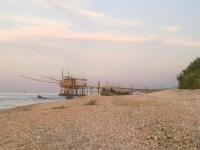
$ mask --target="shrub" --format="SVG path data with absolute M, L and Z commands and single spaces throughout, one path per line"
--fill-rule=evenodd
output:
M 178 75 L 177 79 L 179 83 L 179 88 L 182 89 L 199 89 L 200 87 L 200 58 L 196 58 L 193 62 L 191 62 L 189 66 Z

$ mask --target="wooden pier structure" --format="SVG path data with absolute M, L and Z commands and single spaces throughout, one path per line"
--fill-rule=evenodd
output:
M 104 95 L 109 96 L 113 94 L 114 95 L 132 95 L 133 93 L 133 85 L 131 84 L 129 88 L 120 87 L 120 83 L 118 81 L 116 86 L 113 81 L 112 85 L 109 85 L 108 81 L 107 83 L 106 81 L 105 85 L 101 85 L 101 82 L 98 81 L 96 85 L 96 86 L 89 85 L 87 79 L 88 78 L 80 78 L 74 77 L 71 75 L 70 77 L 69 71 L 67 76 L 64 75 L 63 70 L 62 71 L 62 76 L 60 80 L 52 77 L 43 76 L 41 77 L 45 78 L 49 80 L 44 80 L 33 78 L 27 76 L 21 75 L 20 76 L 24 78 L 29 79 L 40 82 L 52 83 L 57 84 L 60 86 L 60 96 L 67 96 L 71 97 L 76 96 L 97 95 Z M 105 93 L 109 93 L 110 94 L 105 94 Z

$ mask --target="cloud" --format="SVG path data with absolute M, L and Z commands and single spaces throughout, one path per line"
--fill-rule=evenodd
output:
M 0 21 L 4 21 L 8 20 L 8 18 L 4 16 L 0 16 Z
M 56 24 L 60 24 L 59 21 L 61 21 L 53 18 L 47 18 L 34 16 L 26 15 L 8 15 L 6 16 L 7 15 L 1 17 L 0 15 L 0 20 L 9 21 L 9 22 L 11 21 L 15 23 L 20 23 L 21 26 L 28 25 L 38 25 L 51 24 L 55 25 Z M 67 23 L 65 23 L 65 25 L 73 27 L 72 26 L 74 25 Z
M 61 23 L 49 22 L 45 22 L 47 23 L 42 23 L 31 25 L 29 25 L 18 27 L 14 29 L 5 30 L 0 30 L 0 41 L 9 41 L 18 40 L 22 38 L 39 37 L 50 38 L 66 39 L 81 40 L 87 40 L 102 41 L 123 42 L 128 42 L 141 43 L 145 42 L 158 40 L 159 37 L 156 35 L 137 35 L 133 36 L 121 34 L 122 33 L 117 34 L 105 33 L 97 33 L 83 32 L 85 31 L 79 32 L 75 31 L 65 24 Z
M 46 1 L 40 0 L 32 0 L 32 3 L 35 5 L 40 7 L 40 6 L 44 8 L 44 7 L 48 6 L 47 5 Z
M 73 3 L 65 0 L 46 0 L 49 4 L 58 9 L 61 9 L 74 14 L 79 15 L 83 17 L 94 19 L 96 20 L 99 19 L 105 20 L 106 22 L 110 22 L 114 24 L 126 25 L 137 26 L 135 25 L 140 25 L 141 23 L 137 21 L 132 21 L 121 19 L 114 18 L 105 14 L 91 10 L 79 5 Z
M 174 26 L 166 26 L 165 28 L 164 26 L 164 31 L 168 33 L 176 33 L 180 31 L 182 29 L 180 27 Z
M 59 9 L 63 9 L 76 14 L 83 16 L 94 18 L 102 18 L 104 15 L 100 13 L 96 12 L 86 9 L 83 7 L 76 5 L 73 4 L 66 1 L 60 0 L 47 0 L 48 3 L 55 7 Z
M 174 36 L 162 36 L 158 34 L 142 35 L 130 35 L 119 33 L 105 33 L 93 32 L 79 31 L 73 30 L 72 25 L 66 23 L 60 22 L 54 20 L 35 17 L 30 17 L 26 16 L 20 17 L 14 17 L 13 15 L 13 18 L 19 21 L 25 22 L 28 24 L 14 28 L 5 30 L 7 29 L 0 30 L 0 41 L 14 41 L 22 39 L 33 38 L 45 38 L 73 40 L 78 40 L 99 41 L 121 42 L 137 43 L 154 42 L 159 42 L 162 44 L 180 46 L 185 46 L 197 48 L 200 48 L 200 42 L 194 39 Z
M 161 39 L 161 41 L 163 44 L 174 45 L 181 46 L 185 46 L 197 48 L 200 48 L 200 42 L 194 39 L 181 37 L 175 37 L 169 36 L 171 37 L 166 37 Z
M 89 32 L 78 30 L 74 30 L 75 26 L 64 21 L 51 18 L 45 18 L 33 16 L 23 15 L 25 16 L 19 16 L 15 15 L 17 16 L 5 16 L 0 18 L 4 20 L 5 21 L 12 21 L 21 25 L 14 28 L 2 29 L 0 29 L 0 41 L 13 41 L 22 39 L 33 38 L 43 37 L 44 38 L 50 38 L 63 39 L 82 40 L 101 41 L 122 42 L 127 42 L 140 43 L 157 40 L 159 37 L 156 35 L 128 35 L 120 33 L 110 33 L 104 32 L 106 33 L 98 32 Z M 125 23 L 129 23 L 123 20 L 121 22 Z
M 9 21 L 11 20 L 15 22 L 19 22 L 20 24 L 21 25 L 14 28 L 4 29 L 0 29 L 0 42 L 5 41 L 14 41 L 22 39 L 33 38 L 45 38 L 73 40 L 78 40 L 99 41 L 122 42 L 136 43 L 155 42 L 159 42 L 166 45 L 185 46 L 189 47 L 200 48 L 200 42 L 197 40 L 191 38 L 174 36 L 174 35 L 163 36 L 160 34 L 154 34 L 132 35 L 120 33 L 112 33 L 104 32 L 106 33 L 98 32 L 89 32 L 78 30 L 78 31 L 73 29 L 77 26 L 67 23 L 63 21 L 51 18 L 46 18 L 31 16 L 2 16 L 1 15 L 0 20 Z M 175 33 L 175 31 L 177 32 L 180 28 L 173 26 L 168 26 L 167 31 L 171 33 Z M 121 22 L 126 23 L 124 20 Z

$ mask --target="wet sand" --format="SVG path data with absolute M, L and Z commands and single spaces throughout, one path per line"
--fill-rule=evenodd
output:
M 152 149 L 167 149 L 171 150 L 182 149 L 192 149 L 196 150 L 200 149 L 200 90 L 191 91 L 172 89 L 164 91 L 134 96 L 115 96 L 111 97 L 95 96 L 83 97 L 77 100 L 40 104 L 33 105 L 0 111 L 0 149 L 5 150 L 15 149 L 32 150 L 30 149 L 45 150 L 90 149 L 94 150 L 99 149 L 119 150 L 130 149 L 130 150 L 137 149 L 141 150 Z M 84 105 L 90 101 L 95 99 L 96 103 L 95 105 Z

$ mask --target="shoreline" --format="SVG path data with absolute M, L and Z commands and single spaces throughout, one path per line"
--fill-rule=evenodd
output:
M 17 106 L 10 108 L 6 108 L 0 109 L 0 114 L 2 110 L 3 111 L 8 111 L 13 109 L 24 108 L 34 106 L 38 107 L 36 106 L 39 105 L 45 104 L 43 105 L 48 104 L 46 105 L 56 103 L 62 102 L 61 103 L 65 102 L 74 101 L 79 99 L 81 98 L 76 97 L 78 98 L 68 99 L 64 99 L 58 100 L 60 99 L 51 99 L 50 101 L 42 102 L 35 103 L 31 104 L 28 104 Z
M 0 110 L 0 149 L 8 150 L 11 149 L 39 149 L 43 150 L 52 149 L 122 149 L 199 149 L 200 143 L 199 133 L 200 119 L 200 90 L 192 91 L 185 91 L 173 89 L 146 94 L 131 96 L 113 96 L 109 97 L 101 96 L 88 96 L 73 100 L 67 101 L 57 101 L 18 107 L 7 110 Z M 96 101 L 93 105 L 91 101 Z
M 30 105 L 35 104 L 46 103 L 51 102 L 49 103 L 54 102 L 68 100 L 63 97 L 57 97 L 59 98 L 55 97 L 56 98 L 52 97 L 48 97 L 47 99 L 39 99 L 35 96 L 37 95 L 30 97 L 24 97 L 26 98 L 22 97 L 26 95 L 21 95 L 19 96 L 23 96 L 19 98 L 18 96 L 16 99 L 12 96 L 12 98 L 9 98 L 9 96 L 7 96 L 8 98 L 5 97 L 5 98 L 0 99 L 0 110 L 4 110 L 18 107 Z

